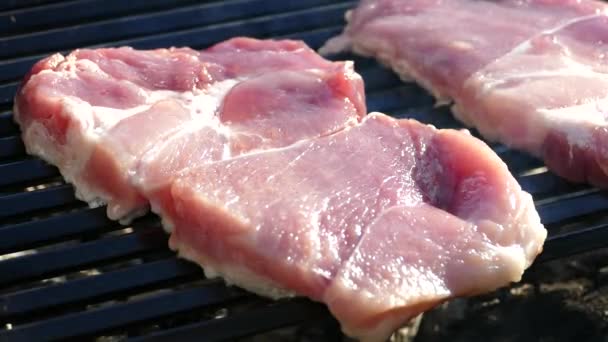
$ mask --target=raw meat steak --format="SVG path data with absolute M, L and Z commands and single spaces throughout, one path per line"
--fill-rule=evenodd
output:
M 457 0 L 363 0 L 356 9 L 346 15 L 349 22 L 342 35 L 331 40 L 322 48 L 322 52 L 329 53 L 350 49 L 361 54 L 374 56 L 389 65 L 405 79 L 412 77 L 430 91 L 442 102 L 454 100 L 454 114 L 465 123 L 478 129 L 483 136 L 529 152 L 543 159 L 554 172 L 572 181 L 587 182 L 604 187 L 608 186 L 608 134 L 606 115 L 608 108 L 608 66 L 606 62 L 608 38 L 608 5 L 593 0 L 503 0 L 499 1 Z
M 287 147 L 262 151 L 189 169 L 174 181 L 166 203 L 174 207 L 168 212 L 173 225 L 170 246 L 186 258 L 201 264 L 209 277 L 219 275 L 228 281 L 260 294 L 276 298 L 293 294 L 302 295 L 327 304 L 348 335 L 372 341 L 380 341 L 413 316 L 451 297 L 478 294 L 518 281 L 542 248 L 546 235 L 530 195 L 522 190 L 505 165 L 484 143 L 467 134 L 453 130 L 440 130 L 409 120 L 396 120 L 379 113 L 371 113 L 359 124 L 328 136 L 300 141 Z
M 377 112 L 366 116 L 362 79 L 353 70 L 352 62 L 329 62 L 299 42 L 236 38 L 199 52 L 188 48 L 138 51 L 129 48 L 78 50 L 66 56 L 54 55 L 36 64 L 16 96 L 15 117 L 22 128 L 27 150 L 58 166 L 64 177 L 75 185 L 79 197 L 93 204 L 107 202 L 109 218 L 127 221 L 151 205 L 171 234 L 169 245 L 184 257 L 201 264 L 208 276 L 220 276 L 247 289 L 274 298 L 298 294 L 327 304 L 347 334 L 368 340 L 382 340 L 407 319 L 451 297 L 478 294 L 518 280 L 542 248 L 546 234 L 529 194 L 523 192 L 500 159 L 482 142 L 460 131 L 440 130 L 410 120 L 396 120 Z
M 170 183 L 172 175 L 180 169 L 258 149 L 285 146 L 302 139 L 329 134 L 357 122 L 366 111 L 361 77 L 355 73 L 351 62 L 331 62 L 322 58 L 301 42 L 285 40 L 278 41 L 235 38 L 202 51 L 180 48 L 139 51 L 127 47 L 92 50 L 77 50 L 65 57 L 57 54 L 39 62 L 26 77 L 15 101 L 15 119 L 21 126 L 25 144 L 29 152 L 39 156 L 57 166 L 67 181 L 74 184 L 79 198 L 93 205 L 108 203 L 108 217 L 125 221 L 146 211 L 150 193 L 159 191 Z

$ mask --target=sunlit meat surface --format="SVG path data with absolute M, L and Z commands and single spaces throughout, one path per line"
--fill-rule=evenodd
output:
M 608 25 L 607 4 L 598 1 L 546 0 L 503 0 L 499 1 L 477 0 L 363 0 L 348 16 L 349 22 L 342 35 L 331 40 L 322 48 L 323 52 L 330 53 L 348 49 L 377 58 L 392 68 L 405 79 L 413 79 L 429 90 L 442 102 L 454 101 L 454 115 L 468 125 L 477 128 L 484 137 L 528 152 L 543 159 L 551 170 L 571 181 L 585 182 L 604 187 L 608 187 L 608 129 L 607 125 L 608 97 Z

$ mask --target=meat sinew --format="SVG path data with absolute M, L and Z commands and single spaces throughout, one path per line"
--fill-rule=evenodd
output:
M 476 128 L 486 137 L 529 152 L 543 159 L 554 172 L 572 181 L 587 182 L 604 187 L 608 186 L 608 135 L 606 116 L 608 83 L 608 65 L 606 61 L 608 37 L 608 6 L 598 1 L 586 0 L 577 1 L 515 0 L 488 1 L 464 0 L 364 0 L 346 16 L 349 22 L 342 35 L 329 41 L 321 51 L 326 53 L 349 49 L 364 55 L 374 56 L 390 66 L 405 79 L 412 77 L 444 102 L 454 100 L 454 114 L 465 123 Z
M 92 205 L 108 203 L 108 217 L 125 221 L 144 212 L 148 207 L 147 192 L 157 192 L 170 182 L 170 175 L 182 168 L 210 161 L 229 157 L 251 150 L 288 145 L 301 139 L 325 135 L 355 123 L 365 112 L 362 80 L 353 70 L 351 62 L 328 62 L 302 43 L 294 41 L 267 41 L 237 38 L 219 44 L 201 52 L 186 48 L 139 51 L 128 48 L 77 50 L 67 56 L 54 55 L 36 64 L 16 96 L 15 117 L 22 127 L 24 140 L 28 151 L 58 166 L 65 179 L 75 185 L 78 197 Z
M 220 275 L 229 282 L 266 296 L 277 298 L 295 293 L 326 303 L 349 335 L 372 341 L 381 340 L 411 317 L 452 297 L 486 292 L 518 280 L 541 250 L 546 234 L 529 194 L 523 192 L 504 164 L 485 144 L 468 134 L 451 130 L 440 130 L 409 120 L 396 120 L 379 113 L 371 113 L 360 124 L 328 136 L 302 141 L 285 148 L 267 150 L 190 169 L 173 183 L 170 200 L 174 207 L 170 220 L 174 224 L 169 245 L 186 258 L 201 264 L 208 276 Z
M 21 126 L 27 150 L 58 166 L 65 178 L 75 185 L 79 197 L 93 204 L 106 201 L 110 218 L 127 220 L 151 205 L 171 234 L 169 245 L 184 257 L 201 264 L 208 276 L 219 276 L 246 289 L 273 298 L 300 295 L 325 303 L 349 335 L 367 340 L 381 340 L 413 316 L 451 297 L 479 294 L 518 280 L 541 250 L 546 234 L 529 194 L 523 192 L 500 159 L 483 142 L 461 131 L 436 129 L 411 120 L 397 120 L 380 113 L 366 114 L 362 81 L 349 62 L 328 62 L 298 41 L 266 41 L 237 38 L 198 52 L 187 48 L 138 51 L 127 48 L 76 51 L 66 57 L 55 55 L 38 63 L 26 79 L 16 98 L 15 117 Z

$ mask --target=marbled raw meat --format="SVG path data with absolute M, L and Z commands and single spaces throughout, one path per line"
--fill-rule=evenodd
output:
M 275 298 L 297 294 L 326 303 L 347 334 L 364 340 L 380 341 L 410 318 L 452 297 L 484 293 L 518 280 L 542 249 L 546 234 L 530 195 L 522 190 L 505 165 L 487 145 L 468 134 L 453 130 L 440 130 L 409 120 L 396 120 L 379 113 L 371 113 L 359 124 L 328 136 L 302 141 L 284 148 L 266 150 L 190 169 L 174 181 L 168 201 L 173 207 L 169 218 L 173 226 L 169 245 L 184 257 L 201 264 L 208 276 L 221 276 L 228 281 L 257 293 Z
M 75 185 L 77 197 L 94 205 L 108 203 L 108 217 L 126 222 L 146 211 L 148 206 L 147 193 L 168 184 L 171 178 L 169 174 L 201 162 L 231 157 L 250 150 L 288 145 L 298 140 L 328 134 L 357 122 L 366 113 L 362 79 L 354 72 L 352 62 L 331 62 L 322 58 L 302 42 L 286 40 L 260 40 L 245 38 L 235 38 L 201 51 L 179 48 L 139 51 L 128 47 L 91 50 L 77 50 L 66 56 L 56 54 L 37 63 L 26 77 L 16 97 L 14 114 L 23 131 L 23 138 L 28 152 L 39 156 L 57 166 L 66 180 Z M 190 133 L 194 147 L 185 146 L 196 158 L 179 163 L 184 137 Z M 153 164 L 163 168 L 162 178 L 146 179 L 160 175 L 146 166 Z M 164 156 L 168 153 L 174 154 L 170 163 Z
M 571 181 L 585 182 L 604 187 L 608 187 L 608 62 L 608 4 L 591 0 L 499 0 L 363 0 L 347 17 L 349 22 L 342 35 L 331 40 L 321 49 L 325 54 L 350 49 L 361 54 L 376 57 L 391 67 L 405 79 L 414 79 L 435 95 L 440 102 L 454 101 L 454 115 L 468 125 L 477 128 L 484 137 L 528 152 L 543 159 L 551 170 Z

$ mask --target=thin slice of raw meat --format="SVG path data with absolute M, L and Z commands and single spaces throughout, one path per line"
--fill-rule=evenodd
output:
M 546 235 L 530 195 L 523 191 L 498 156 L 481 141 L 463 132 L 436 129 L 410 120 L 396 120 L 379 113 L 371 113 L 359 124 L 328 136 L 302 141 L 280 149 L 270 149 L 190 169 L 175 180 L 167 201 L 174 206 L 169 218 L 173 225 L 170 246 L 186 258 L 201 264 L 208 276 L 221 276 L 229 282 L 266 296 L 275 298 L 297 294 L 326 303 L 347 334 L 370 341 L 380 341 L 411 317 L 454 296 L 472 295 L 492 290 L 518 280 L 542 248 Z
M 585 182 L 604 187 L 608 187 L 608 123 L 606 113 L 608 109 L 608 66 L 606 62 L 608 38 L 608 4 L 591 0 L 529 0 L 525 1 L 513 0 L 363 0 L 347 17 L 349 22 L 342 35 L 331 40 L 321 50 L 327 54 L 350 48 L 360 54 L 374 56 L 391 67 L 405 79 L 411 77 L 430 91 L 442 102 L 454 100 L 454 114 L 465 123 L 478 129 L 483 136 L 529 152 L 543 159 L 554 172 L 572 181 Z
M 94 205 L 108 203 L 108 217 L 125 222 L 147 210 L 148 200 L 145 195 L 169 184 L 172 175 L 180 169 L 208 161 L 231 157 L 255 149 L 284 146 L 302 139 L 325 135 L 342 129 L 357 122 L 366 113 L 362 79 L 354 72 L 352 62 L 332 62 L 325 60 L 301 42 L 286 40 L 258 40 L 246 38 L 234 38 L 202 51 L 180 48 L 139 51 L 127 47 L 90 50 L 77 50 L 66 56 L 56 54 L 37 63 L 26 77 L 15 99 L 15 120 L 21 125 L 24 141 L 29 153 L 37 155 L 57 166 L 66 180 L 75 185 L 77 197 Z

